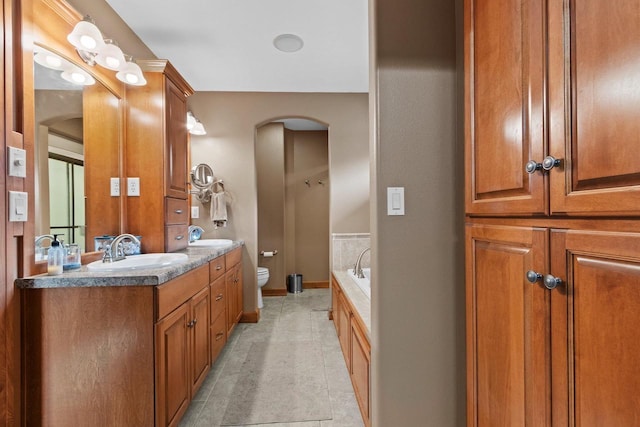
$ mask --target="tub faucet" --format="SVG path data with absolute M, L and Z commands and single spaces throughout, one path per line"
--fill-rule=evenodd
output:
M 125 239 L 130 239 L 135 245 L 140 245 L 140 241 L 135 236 L 131 234 L 126 233 L 120 235 L 113 239 L 110 245 L 106 246 L 103 258 L 103 263 L 110 262 L 108 263 L 122 260 L 126 258 L 122 244 Z
M 353 269 L 355 275 L 359 278 L 365 278 L 361 265 L 362 259 L 365 253 L 371 249 L 369 246 L 368 248 L 364 249 L 359 255 Z
M 188 227 L 188 233 L 189 243 L 193 243 L 197 240 L 199 240 L 204 232 L 203 228 L 199 226 L 192 225 Z

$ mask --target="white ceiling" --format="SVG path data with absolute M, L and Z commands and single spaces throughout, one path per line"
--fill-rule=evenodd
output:
M 140 0 L 106 0 L 158 58 L 169 59 L 196 91 L 327 92 L 368 92 L 368 0 L 362 0 Z M 273 39 L 283 33 L 296 34 L 304 40 L 304 47 L 296 53 L 283 53 L 274 48 Z

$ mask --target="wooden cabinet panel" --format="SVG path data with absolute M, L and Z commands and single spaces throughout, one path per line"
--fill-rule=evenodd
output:
M 161 319 L 182 304 L 198 293 L 207 282 L 207 266 L 201 266 L 170 281 L 155 287 L 156 301 L 157 306 L 156 313 L 156 320 Z
M 498 2 L 491 0 L 465 0 L 465 28 L 466 204 L 466 212 L 480 214 L 547 213 L 545 178 L 542 174 L 527 174 L 525 166 L 530 159 L 542 160 L 544 147 L 543 123 L 544 119 L 544 2 L 540 0 L 511 0 Z
M 229 335 L 242 316 L 243 293 L 242 270 L 242 263 L 234 265 L 232 268 L 227 267 L 228 270 L 225 275 L 225 279 L 227 303 L 226 303 L 228 335 Z
M 209 281 L 212 282 L 218 278 L 224 275 L 226 270 L 225 263 L 225 256 L 220 256 L 209 262 L 210 271 L 209 276 Z
M 351 366 L 350 373 L 356 396 L 363 418 L 365 425 L 369 426 L 370 412 L 370 399 L 369 395 L 370 385 L 370 346 L 363 331 L 354 318 L 351 323 Z
M 169 79 L 166 79 L 166 108 L 165 106 L 167 128 L 166 145 L 166 196 L 183 199 L 187 199 L 188 193 L 187 156 L 188 132 L 186 126 L 186 117 L 187 113 L 186 100 L 186 95 L 180 88 Z
M 224 315 L 226 311 L 226 290 L 225 279 L 224 277 L 220 277 L 210 284 L 211 294 L 211 312 L 210 317 L 212 321 L 216 319 L 219 315 Z
M 339 340 L 346 363 L 349 370 L 351 369 L 351 343 L 350 336 L 351 312 L 349 306 L 345 300 L 344 294 L 340 293 L 338 297 L 338 331 Z
M 214 321 L 212 325 L 210 330 L 211 334 L 211 363 L 213 364 L 222 350 L 226 342 L 227 338 L 226 319 L 225 312 L 222 312 Z
M 191 384 L 189 380 L 189 332 L 187 324 L 190 320 L 189 306 L 184 304 L 156 324 L 156 394 L 157 402 L 156 413 L 158 426 L 176 425 L 188 407 L 190 399 Z
M 339 335 L 339 295 L 341 291 L 335 279 L 332 276 L 332 286 L 331 290 L 332 300 L 332 312 L 333 322 L 337 332 Z
M 547 231 L 539 229 L 512 227 L 469 225 L 467 229 L 467 289 L 467 340 L 468 422 L 468 426 L 525 425 L 547 425 L 548 410 L 547 406 L 549 373 L 547 369 L 546 357 L 549 350 L 548 295 L 540 284 L 531 284 L 526 279 L 527 270 L 545 271 L 545 257 L 547 249 Z
M 596 1 L 580 2 L 549 2 L 549 67 L 550 155 L 563 160 L 561 166 L 550 171 L 551 195 L 551 209 L 553 213 L 572 213 L 634 215 L 640 213 L 640 142 L 640 120 L 636 117 L 640 107 L 640 64 L 636 59 L 640 54 L 640 28 L 638 24 L 639 0 L 617 1 L 614 10 L 609 3 Z
M 640 377 L 637 373 L 637 356 L 640 352 L 640 329 L 638 323 L 640 308 L 640 233 L 603 233 L 580 231 L 558 231 L 552 232 L 552 272 L 567 282 L 552 292 L 553 358 L 553 403 L 554 425 L 605 426 L 626 426 L 637 425 L 640 419 Z
M 173 225 L 165 227 L 165 239 L 166 237 L 165 246 L 167 252 L 173 252 L 182 249 L 186 248 L 188 245 L 188 225 L 184 224 L 185 225 Z
M 188 206 L 188 202 L 186 200 L 167 197 L 165 200 L 165 209 L 166 225 L 181 224 L 189 224 Z
M 191 352 L 191 396 L 194 396 L 209 372 L 211 359 L 210 354 L 210 299 L 209 288 L 207 286 L 192 298 L 190 305 L 191 307 L 191 342 L 190 346 Z

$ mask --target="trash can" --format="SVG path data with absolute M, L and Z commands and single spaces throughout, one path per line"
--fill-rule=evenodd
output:
M 301 274 L 289 274 L 287 280 L 287 291 L 290 293 L 300 293 L 304 290 L 302 289 L 303 275 Z

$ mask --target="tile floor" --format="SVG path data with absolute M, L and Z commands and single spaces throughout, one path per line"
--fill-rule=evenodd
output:
M 238 324 L 200 390 L 193 400 L 180 425 L 184 427 L 217 427 L 222 425 L 226 409 L 236 390 L 236 383 L 241 374 L 243 364 L 253 343 L 268 341 L 274 344 L 281 342 L 293 343 L 315 341 L 321 344 L 323 366 L 315 367 L 324 372 L 331 409 L 331 419 L 294 422 L 275 423 L 271 420 L 263 424 L 250 424 L 254 426 L 275 427 L 362 427 L 363 423 L 361 417 L 333 323 L 327 319 L 327 310 L 330 304 L 329 289 L 310 289 L 298 294 L 289 294 L 285 297 L 264 297 L 264 307 L 261 311 L 260 323 L 254 324 Z M 280 403 L 283 407 L 273 409 L 284 413 L 295 401 L 283 399 Z M 295 384 L 283 384 L 282 396 L 292 393 L 291 389 Z M 260 379 L 256 378 L 256 388 L 260 388 Z M 264 346 L 253 346 L 254 350 Z

